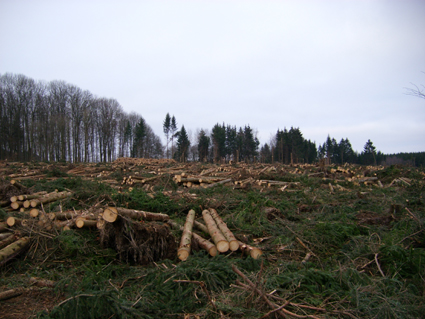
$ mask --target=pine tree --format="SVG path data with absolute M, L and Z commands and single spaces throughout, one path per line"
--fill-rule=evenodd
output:
M 181 161 L 182 162 L 186 162 L 190 145 L 190 142 L 185 128 L 184 125 L 183 125 L 180 131 L 175 134 L 177 138 L 177 150 L 174 156 L 174 158 Z
M 174 153 L 174 139 L 177 129 L 177 123 L 175 118 L 173 114 L 171 121 L 170 128 L 171 136 L 172 148 L 171 153 L 173 159 Z
M 133 152 L 132 157 L 143 157 L 144 147 L 144 140 L 146 136 L 146 125 L 145 121 L 142 117 L 137 125 L 136 124 L 135 131 L 135 136 L 133 144 Z
M 208 152 L 210 144 L 210 139 L 206 134 L 204 130 L 201 130 L 199 134 L 198 151 L 199 155 L 199 159 L 201 162 L 206 161 L 206 160 L 208 157 Z
M 213 127 L 211 137 L 213 145 L 213 154 L 214 162 L 220 162 L 221 158 L 226 156 L 226 129 L 224 123 L 221 127 L 218 123 Z
M 362 159 L 362 164 L 369 165 L 376 165 L 376 148 L 373 144 L 371 140 L 369 139 L 366 143 L 364 147 L 364 149 L 361 155 Z
M 166 157 L 169 158 L 169 152 L 168 148 L 169 140 L 169 136 L 171 128 L 171 118 L 169 114 L 170 113 L 167 113 L 163 124 L 163 131 L 166 137 Z

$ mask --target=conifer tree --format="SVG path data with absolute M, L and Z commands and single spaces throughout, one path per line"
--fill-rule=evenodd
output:
M 174 156 L 175 158 L 176 159 L 182 162 L 186 162 L 188 155 L 189 151 L 190 143 L 187 132 L 184 126 L 185 125 L 183 125 L 180 131 L 175 134 L 177 138 L 177 150 Z
M 210 139 L 206 134 L 204 130 L 201 130 L 199 134 L 198 151 L 199 155 L 199 159 L 201 162 L 206 161 L 206 160 L 208 157 L 208 152 L 210 144 Z
M 166 137 L 166 157 L 169 158 L 169 152 L 168 148 L 169 140 L 169 136 L 171 129 L 171 118 L 169 114 L 170 113 L 167 113 L 163 124 L 163 131 Z
M 146 126 L 145 121 L 142 117 L 137 125 L 136 124 L 135 131 L 135 136 L 133 144 L 133 152 L 132 156 L 135 157 L 143 157 L 144 145 L 144 141 L 146 134 Z
M 171 153 L 172 157 L 171 155 L 172 159 L 174 155 L 174 138 L 176 134 L 177 128 L 177 124 L 174 114 L 171 119 L 170 129 L 171 135 L 172 148 Z

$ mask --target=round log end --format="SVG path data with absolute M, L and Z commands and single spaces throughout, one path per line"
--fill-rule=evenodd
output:
M 108 222 L 112 223 L 116 221 L 118 217 L 118 213 L 116 208 L 114 207 L 108 207 L 104 209 L 103 214 L 103 219 Z
M 230 240 L 229 247 L 231 251 L 237 251 L 239 248 L 239 244 L 237 240 L 232 240 L 231 242 Z
M 178 258 L 182 261 L 188 260 L 187 259 L 189 255 L 189 251 L 185 248 L 180 248 L 178 251 Z
M 218 251 L 222 253 L 226 252 L 228 251 L 230 247 L 228 246 L 230 246 L 228 241 L 227 241 L 221 240 L 223 241 L 219 241 L 216 245 Z
M 32 208 L 29 213 L 31 217 L 35 217 L 34 218 L 38 216 L 39 214 L 39 210 L 36 208 Z
M 250 255 L 253 259 L 257 259 L 261 256 L 263 252 L 259 249 L 257 248 L 255 248 L 250 251 Z
M 209 254 L 213 257 L 217 255 L 218 253 L 217 249 L 214 245 L 214 247 L 212 247 L 208 250 Z

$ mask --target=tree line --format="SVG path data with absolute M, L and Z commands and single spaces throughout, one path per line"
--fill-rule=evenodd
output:
M 162 157 L 163 147 L 160 139 L 140 115 L 133 113 L 127 114 L 116 100 L 96 96 L 88 91 L 62 81 L 54 81 L 48 82 L 36 81 L 23 75 L 5 74 L 0 76 L 0 159 L 12 159 L 20 161 L 59 161 L 86 162 L 111 161 L 118 157 L 127 156 L 150 157 Z
M 354 151 L 348 138 L 342 139 L 338 142 L 329 136 L 323 144 L 317 147 L 315 142 L 304 138 L 299 128 L 278 130 L 271 140 L 260 147 L 256 130 L 247 125 L 238 128 L 233 125 L 223 123 L 214 125 L 211 130 L 205 129 L 198 130 L 193 137 L 182 124 L 179 130 L 175 116 L 167 113 L 163 125 L 166 142 L 165 146 L 140 114 L 133 113 L 127 114 L 115 99 L 98 97 L 88 91 L 62 81 L 43 82 L 34 80 L 25 76 L 6 73 L 0 76 L 0 159 L 6 159 L 22 161 L 54 161 L 87 162 L 112 161 L 119 157 L 172 158 L 178 161 L 226 162 L 255 161 L 266 163 L 280 162 L 285 164 L 298 163 L 313 163 L 319 160 L 340 164 L 349 163 L 370 165 L 383 164 L 405 164 L 417 166 L 425 166 L 425 152 L 386 155 L 376 149 L 371 140 L 367 141 L 362 152 L 358 153 Z

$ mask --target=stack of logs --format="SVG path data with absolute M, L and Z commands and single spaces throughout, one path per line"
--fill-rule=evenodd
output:
M 180 260 L 185 261 L 188 257 L 190 253 L 193 239 L 202 248 L 206 250 L 211 256 L 215 256 L 219 253 L 224 253 L 230 250 L 235 252 L 239 249 L 243 252 L 249 254 L 252 258 L 256 259 L 260 257 L 263 252 L 259 249 L 238 241 L 214 208 L 203 210 L 202 214 L 205 224 L 195 221 L 195 210 L 189 210 L 184 227 L 181 227 L 172 221 L 168 221 L 173 227 L 181 229 L 183 231 L 178 252 L 178 256 Z M 213 243 L 203 238 L 192 230 L 195 227 L 211 236 Z
M 39 205 L 72 196 L 72 192 L 59 192 L 47 193 L 41 192 L 36 195 L 32 194 L 33 198 L 24 198 L 20 201 L 29 200 L 29 207 L 33 207 L 26 219 L 9 216 L 5 222 L 0 223 L 0 265 L 13 258 L 27 247 L 30 241 L 29 237 L 20 235 L 20 231 L 27 233 L 35 227 L 45 230 L 68 230 L 73 227 L 79 228 L 88 227 L 96 227 L 100 230 L 104 229 L 107 223 L 114 223 L 120 217 L 136 221 L 155 221 L 168 222 L 172 227 L 181 228 L 178 224 L 173 221 L 165 214 L 148 212 L 120 207 L 99 207 L 95 206 L 88 210 L 75 210 L 46 213 Z M 262 254 L 261 250 L 238 241 L 214 209 L 209 209 L 202 212 L 206 226 L 200 222 L 194 221 L 195 213 L 192 209 L 188 215 L 188 221 L 185 226 L 178 255 L 181 260 L 186 260 L 189 255 L 191 248 L 190 241 L 195 241 L 212 256 L 231 250 L 235 251 L 239 249 L 256 259 Z M 210 235 L 214 244 L 192 231 L 193 225 L 200 230 Z M 13 199 L 12 203 L 16 203 L 21 197 L 16 195 L 17 200 Z

